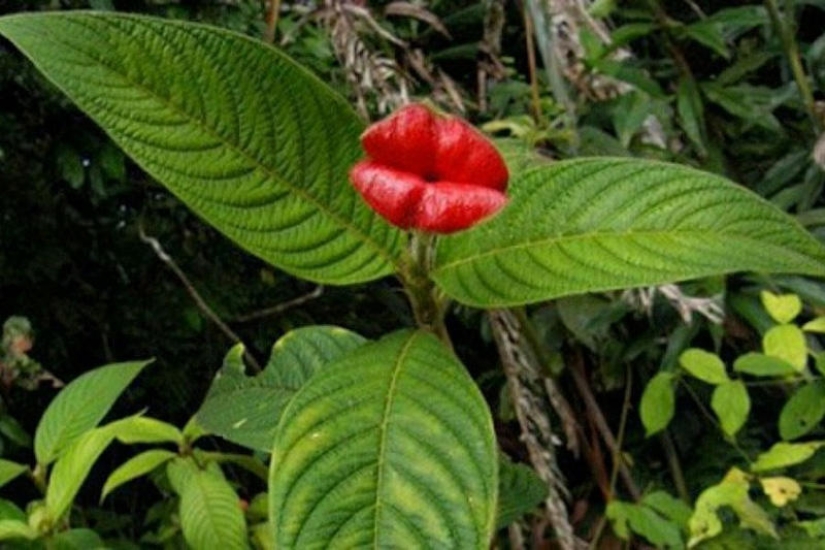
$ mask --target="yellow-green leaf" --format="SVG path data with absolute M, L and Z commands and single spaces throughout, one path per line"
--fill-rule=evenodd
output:
M 795 325 L 779 325 L 771 328 L 766 332 L 763 338 L 763 349 L 765 354 L 783 360 L 790 364 L 798 371 L 803 371 L 807 363 L 807 345 L 805 340 L 805 336 L 801 329 Z
M 783 507 L 789 502 L 797 499 L 801 493 L 802 489 L 798 482 L 792 478 L 780 476 L 777 477 L 759 478 L 764 492 L 770 499 L 772 504 L 778 507 Z
M 770 316 L 779 324 L 785 324 L 789 323 L 798 316 L 802 308 L 802 303 L 800 298 L 795 294 L 786 294 L 778 295 L 764 289 L 760 294 L 761 301 Z
M 692 348 L 683 352 L 679 358 L 679 363 L 681 367 L 694 377 L 711 384 L 718 385 L 729 381 L 724 364 L 718 356 L 712 353 L 696 348 Z

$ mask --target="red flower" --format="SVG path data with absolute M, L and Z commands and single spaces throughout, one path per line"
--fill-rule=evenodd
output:
M 404 229 L 415 229 L 435 233 L 450 233 L 465 229 L 494 214 L 505 205 L 508 173 L 501 156 L 489 141 L 463 120 L 450 116 L 441 116 L 422 104 L 412 104 L 401 109 L 389 117 L 370 126 L 361 137 L 362 144 L 369 158 L 356 164 L 350 171 L 350 178 L 355 188 L 372 208 L 392 224 Z

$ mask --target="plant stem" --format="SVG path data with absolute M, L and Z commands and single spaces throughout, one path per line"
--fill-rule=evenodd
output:
M 569 370 L 590 417 L 612 456 L 615 464 L 627 490 L 634 502 L 638 502 L 641 498 L 641 492 L 635 483 L 627 466 L 622 459 L 619 445 L 608 424 L 589 386 L 585 373 L 584 361 L 579 350 L 576 350 L 573 356 L 573 360 Z
M 822 122 L 817 114 L 815 102 L 809 82 L 802 63 L 798 45 L 795 39 L 792 24 L 787 24 L 793 16 L 793 12 L 789 11 L 786 15 L 788 22 L 784 22 L 776 0 L 764 0 L 773 26 L 780 38 L 784 52 L 787 58 L 806 110 L 812 121 L 815 133 L 819 134 L 822 129 Z
M 532 20 L 526 5 L 522 7 L 525 31 L 525 46 L 527 51 L 528 67 L 531 95 L 531 106 L 534 122 L 539 126 L 542 122 L 542 113 L 537 75 L 537 69 L 535 51 L 533 40 L 534 29 Z
M 235 343 L 243 343 L 241 339 L 217 314 L 206 302 L 171 256 L 165 251 L 160 243 L 156 238 L 148 236 L 145 232 L 142 220 L 138 220 L 138 237 L 153 249 L 157 257 L 169 267 L 182 283 L 202 313 L 209 319 L 231 340 Z M 259 373 L 262 369 L 260 364 L 244 344 L 243 356 L 247 361 L 253 373 Z
M 405 271 L 400 276 L 410 301 L 416 323 L 419 328 L 430 332 L 436 336 L 453 352 L 454 349 L 444 322 L 447 305 L 447 300 L 439 292 L 430 277 L 430 272 L 434 258 L 436 235 L 428 233 L 413 232 L 410 240 L 409 259 Z
M 675 487 L 680 499 L 686 503 L 691 505 L 690 497 L 683 471 L 673 440 L 669 433 L 665 430 L 661 435 L 661 440 L 666 456 L 668 464 Z

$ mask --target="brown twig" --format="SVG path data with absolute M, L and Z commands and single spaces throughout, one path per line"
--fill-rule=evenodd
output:
M 319 297 L 323 294 L 324 288 L 321 284 L 311 291 L 295 298 L 273 306 L 247 314 L 234 317 L 231 321 L 241 323 L 256 320 L 266 317 L 279 314 L 289 309 L 303 304 Z
M 209 319 L 231 340 L 235 343 L 242 343 L 241 338 L 227 325 L 223 322 L 209 305 L 205 301 L 194 287 L 185 274 L 171 257 L 166 252 L 158 240 L 153 237 L 147 236 L 144 229 L 142 220 L 138 220 L 138 230 L 139 238 L 153 249 L 157 257 L 169 267 L 182 283 L 187 291 L 203 314 Z M 252 371 L 258 374 L 262 369 L 258 362 L 245 347 L 244 352 L 244 356 L 250 366 Z
M 583 400 L 588 413 L 600 435 L 610 452 L 614 463 L 618 468 L 618 472 L 625 486 L 633 500 L 638 502 L 641 498 L 641 494 L 622 458 L 621 449 L 606 420 L 593 394 L 585 374 L 584 360 L 579 350 L 575 350 L 570 367 L 570 371 L 580 395 Z
M 265 21 L 266 25 L 264 35 L 264 41 L 269 44 L 274 44 L 276 31 L 278 22 L 281 2 L 281 0 L 268 0 L 266 3 L 266 8 Z

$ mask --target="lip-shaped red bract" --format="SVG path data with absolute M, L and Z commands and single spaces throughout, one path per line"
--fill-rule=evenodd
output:
M 349 173 L 354 186 L 372 208 L 391 223 L 401 228 L 444 234 L 466 229 L 500 210 L 508 202 L 504 193 L 507 186 L 508 172 L 501 156 L 488 140 L 470 125 L 458 118 L 438 115 L 424 105 L 412 104 L 401 109 L 389 117 L 369 127 L 361 137 L 362 144 L 369 158 L 356 164 Z

